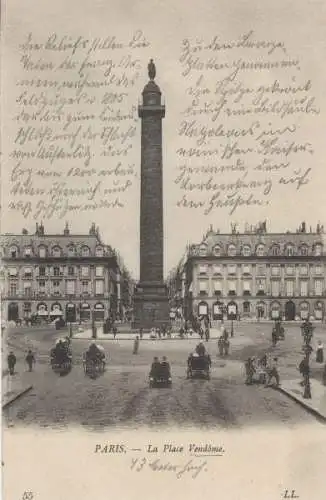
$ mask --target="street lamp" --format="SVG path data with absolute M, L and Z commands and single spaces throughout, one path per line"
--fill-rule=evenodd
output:
M 234 330 L 233 321 L 234 321 L 232 316 L 231 325 L 231 337 L 235 336 L 234 335 Z
M 313 328 L 311 324 L 307 322 L 307 323 L 302 325 L 301 329 L 302 328 L 304 339 L 305 344 L 303 348 L 306 358 L 306 371 L 304 379 L 304 391 L 303 398 L 308 399 L 312 398 L 311 394 L 310 375 L 310 356 L 312 352 L 311 342 L 313 334 Z

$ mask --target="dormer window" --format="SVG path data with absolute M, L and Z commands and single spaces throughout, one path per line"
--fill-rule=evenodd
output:
M 41 258 L 45 258 L 46 256 L 46 247 L 42 246 L 40 247 L 39 248 L 39 257 Z
M 213 248 L 213 252 L 214 256 L 218 256 L 217 257 L 221 256 L 222 250 L 221 252 L 221 247 L 218 245 L 217 245 Z
M 68 245 L 68 257 L 74 257 L 76 254 L 76 249 L 74 245 L 70 245 L 69 247 Z
M 249 245 L 244 245 L 242 249 L 242 255 L 246 257 L 249 257 L 251 254 L 251 249 Z
M 61 248 L 58 246 L 56 246 L 52 248 L 52 256 L 55 257 L 60 257 L 61 255 Z
M 24 255 L 26 258 L 30 258 L 32 255 L 32 248 L 30 247 L 25 247 L 24 251 Z
M 303 256 L 308 256 L 308 246 L 306 245 L 301 245 L 300 250 L 300 255 Z
M 101 247 L 96 247 L 96 252 L 95 250 L 96 256 L 97 257 L 103 257 L 104 253 L 104 251 L 103 247 L 99 246 Z
M 10 254 L 11 258 L 17 258 L 18 256 L 18 247 L 14 245 L 10 247 Z
M 90 254 L 90 250 L 88 246 L 83 246 L 81 250 L 81 253 L 82 257 L 88 257 Z
M 231 244 L 228 247 L 228 256 L 232 257 L 236 256 L 236 249 L 235 245 Z
M 291 256 L 295 255 L 294 254 L 294 247 L 292 245 L 288 245 L 285 249 L 285 255 L 290 257 Z
M 317 256 L 321 256 L 322 254 L 322 245 L 320 244 L 316 244 L 314 248 L 314 255 Z
M 256 247 L 256 255 L 259 257 L 265 256 L 264 255 L 265 248 L 264 245 L 260 244 Z
M 199 251 L 199 255 L 201 256 L 205 256 L 207 253 L 207 246 L 204 244 L 203 243 L 200 247 Z
M 279 245 L 273 245 L 271 249 L 271 255 L 274 256 L 279 256 L 280 254 L 280 249 Z

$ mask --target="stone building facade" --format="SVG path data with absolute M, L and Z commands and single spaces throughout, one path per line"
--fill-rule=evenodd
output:
M 308 317 L 315 320 L 325 319 L 326 289 L 325 282 L 326 266 L 325 237 L 323 227 L 318 225 L 315 231 L 308 231 L 304 222 L 296 232 L 276 233 L 267 233 L 266 223 L 260 223 L 257 227 L 248 229 L 242 233 L 238 232 L 234 226 L 230 234 L 222 234 L 210 228 L 200 244 L 189 246 L 185 262 L 182 267 L 179 294 L 182 298 L 185 317 L 207 314 L 214 320 L 239 317 L 244 318 L 298 320 Z
M 22 234 L 5 234 L 1 236 L 1 253 L 2 267 L 1 271 L 2 291 L 2 318 L 6 320 L 25 319 L 35 315 L 48 320 L 61 316 L 67 321 L 75 322 L 95 320 L 99 322 L 111 314 L 115 316 L 121 311 L 120 270 L 115 253 L 112 248 L 102 242 L 97 228 L 93 224 L 88 234 L 71 234 L 67 225 L 62 234 L 45 234 L 43 223 L 36 225 L 35 234 L 29 234 L 24 229 Z

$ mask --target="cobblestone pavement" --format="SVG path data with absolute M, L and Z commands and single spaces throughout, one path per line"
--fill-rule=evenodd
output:
M 76 425 L 97 429 L 109 426 L 127 427 L 148 426 L 192 426 L 230 428 L 265 425 L 280 425 L 288 427 L 307 422 L 320 426 L 306 411 L 289 398 L 271 388 L 244 385 L 244 375 L 243 362 L 247 356 L 265 352 L 270 346 L 270 325 L 239 325 L 235 328 L 235 337 L 231 341 L 231 351 L 228 359 L 220 359 L 217 355 L 216 341 L 211 341 L 206 344 L 213 360 L 211 381 L 185 379 L 185 360 L 199 339 L 141 341 L 139 355 L 132 355 L 133 340 L 121 340 L 101 342 L 109 357 L 106 372 L 95 380 L 85 376 L 82 365 L 82 354 L 90 343 L 86 340 L 73 340 L 73 369 L 67 376 L 61 377 L 52 372 L 49 363 L 49 351 L 54 339 L 64 333 L 46 329 L 16 331 L 8 334 L 9 343 L 16 346 L 14 350 L 18 358 L 17 371 L 24 379 L 33 385 L 33 390 L 11 405 L 4 412 L 5 420 L 15 426 L 38 425 L 44 427 L 58 427 Z M 285 341 L 274 349 L 280 357 L 280 367 L 281 377 L 292 378 L 300 359 L 301 333 L 299 327 L 288 327 Z M 167 355 L 172 367 L 173 384 L 171 389 L 150 389 L 148 385 L 148 372 L 152 357 Z M 30 345 L 36 351 L 37 365 L 34 372 L 28 373 L 24 364 L 25 351 Z M 325 338 L 325 331 L 320 328 L 314 338 Z

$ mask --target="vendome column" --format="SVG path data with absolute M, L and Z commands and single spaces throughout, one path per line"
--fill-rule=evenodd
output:
M 148 66 L 149 81 L 145 86 L 142 93 L 142 103 L 138 107 L 138 114 L 141 119 L 141 188 L 140 211 L 140 280 L 136 288 L 134 299 L 134 328 L 142 328 L 146 330 L 169 324 L 169 305 L 167 288 L 163 280 L 163 247 L 164 243 L 163 224 L 163 188 L 162 155 L 162 120 L 165 115 L 165 107 L 161 102 L 161 92 L 154 80 L 156 75 L 156 69 L 152 59 Z

